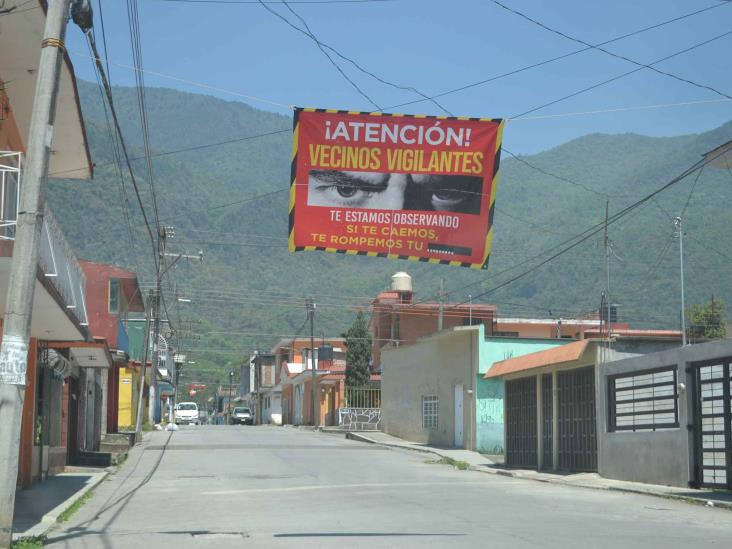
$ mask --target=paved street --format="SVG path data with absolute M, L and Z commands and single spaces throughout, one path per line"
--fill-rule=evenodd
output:
M 294 428 L 205 426 L 150 434 L 143 448 L 135 448 L 121 470 L 97 488 L 92 498 L 62 528 L 50 532 L 48 545 L 54 548 L 233 547 L 553 547 L 565 549 L 571 547 L 732 547 L 732 514 L 728 511 L 644 496 L 559 486 L 468 471 L 459 471 L 449 466 L 430 463 L 427 455 L 346 440 L 340 435 L 315 433 Z

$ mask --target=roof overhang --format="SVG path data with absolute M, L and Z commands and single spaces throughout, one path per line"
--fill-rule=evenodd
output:
M 515 376 L 522 374 L 532 375 L 544 368 L 561 366 L 567 364 L 576 363 L 585 358 L 590 351 L 590 347 L 595 348 L 596 340 L 586 339 L 560 346 L 496 362 L 483 377 L 489 379 L 498 377 Z
M 0 18 L 0 62 L 0 77 L 5 84 L 6 92 L 23 143 L 27 145 L 31 115 L 35 93 L 42 38 L 46 19 L 46 2 L 36 0 L 41 9 L 27 9 L 25 0 L 8 0 L 3 4 L 4 9 L 19 7 L 16 11 Z M 48 176 L 73 179 L 90 179 L 94 171 L 86 134 L 73 66 L 65 50 L 61 70 Z
M 48 343 L 49 347 L 55 349 L 68 349 L 70 360 L 82 368 L 110 368 L 113 363 L 110 351 L 106 343 L 88 342 L 53 341 Z

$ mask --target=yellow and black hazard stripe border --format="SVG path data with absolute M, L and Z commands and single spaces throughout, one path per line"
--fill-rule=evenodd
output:
M 391 113 L 312 108 L 295 108 L 293 120 L 293 146 L 291 158 L 291 177 L 289 215 L 289 230 L 288 247 L 290 252 L 307 251 L 321 251 L 341 254 L 406 260 L 436 264 L 466 267 L 478 269 L 487 269 L 490 256 L 493 231 L 494 207 L 500 172 L 499 170 L 503 130 L 505 125 L 505 120 L 498 118 L 463 117 L 433 115 L 414 115 Z M 296 186 L 298 153 L 299 129 L 299 116 L 301 112 L 396 117 L 405 117 L 423 119 L 453 120 L 491 122 L 499 125 L 497 136 L 492 179 L 484 257 L 480 263 L 463 262 L 434 258 L 345 249 L 314 246 L 296 246 L 294 241 Z

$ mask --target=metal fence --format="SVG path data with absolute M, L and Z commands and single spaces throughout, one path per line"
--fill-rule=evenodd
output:
M 381 389 L 376 387 L 346 387 L 345 392 L 345 408 L 367 408 L 376 409 L 381 407 Z

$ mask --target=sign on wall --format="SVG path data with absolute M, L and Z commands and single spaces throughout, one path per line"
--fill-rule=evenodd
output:
M 494 202 L 498 177 L 503 120 L 493 119 L 365 113 L 317 109 L 297 109 L 295 113 L 289 219 L 289 251 L 322 251 L 412 260 L 486 269 L 490 253 Z

